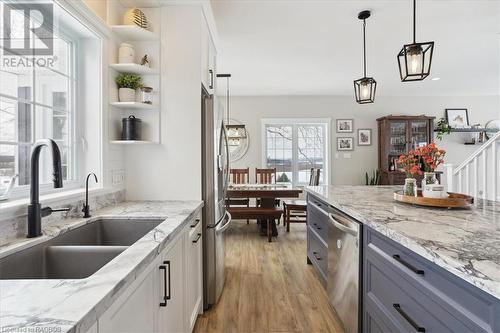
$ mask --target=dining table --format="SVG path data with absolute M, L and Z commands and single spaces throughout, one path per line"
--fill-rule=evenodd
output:
M 233 208 L 233 212 L 239 212 L 234 218 L 256 218 L 260 223 L 261 235 L 268 235 L 268 241 L 272 241 L 272 236 L 277 237 L 278 233 L 276 225 L 276 220 L 282 215 L 282 209 L 276 206 L 277 200 L 283 198 L 297 198 L 302 193 L 302 189 L 293 187 L 291 184 L 250 184 L 229 184 L 227 191 L 226 198 L 256 198 L 259 202 L 259 207 L 243 207 Z

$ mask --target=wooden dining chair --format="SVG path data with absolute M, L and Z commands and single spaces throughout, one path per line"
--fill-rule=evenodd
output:
M 258 184 L 274 184 L 276 181 L 276 168 L 255 168 L 255 182 Z
M 283 200 L 284 222 L 287 232 L 290 232 L 290 223 L 307 223 L 307 202 L 304 200 Z M 315 186 L 319 185 L 320 175 L 320 169 L 316 168 L 311 168 L 310 175 L 309 186 Z
M 233 184 L 249 184 L 249 168 L 244 168 L 242 169 L 230 169 L 230 179 Z M 226 198 L 226 207 L 237 206 L 243 206 L 250 207 L 250 198 Z M 247 224 L 249 224 L 249 219 L 247 219 Z

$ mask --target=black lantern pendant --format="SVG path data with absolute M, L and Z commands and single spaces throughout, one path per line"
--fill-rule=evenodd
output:
M 371 77 L 366 77 L 366 42 L 365 33 L 366 19 L 370 17 L 371 14 L 370 11 L 363 11 L 358 14 L 358 19 L 363 20 L 363 61 L 364 74 L 363 78 L 354 81 L 354 86 L 356 102 L 360 104 L 366 104 L 374 102 L 376 90 L 377 82 Z
M 416 43 L 416 0 L 413 0 L 413 43 L 405 45 L 403 47 L 397 56 L 401 80 L 402 82 L 417 81 L 424 80 L 430 73 L 433 52 L 434 42 L 428 42 Z

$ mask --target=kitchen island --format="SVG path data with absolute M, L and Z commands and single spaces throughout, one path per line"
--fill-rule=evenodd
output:
M 456 210 L 425 208 L 398 203 L 393 200 L 393 192 L 400 187 L 386 186 L 369 187 L 361 186 L 320 186 L 307 188 L 308 195 L 358 221 L 363 225 L 362 268 L 363 331 L 406 330 L 436 327 L 441 329 L 475 331 L 498 331 L 500 327 L 498 316 L 500 309 L 500 204 L 489 201 L 477 200 L 471 209 Z M 400 291 L 402 299 L 418 300 L 421 292 L 422 302 L 414 306 L 408 301 L 405 305 L 391 301 L 390 297 L 397 298 Z M 463 326 L 455 325 L 457 317 L 464 318 Z M 408 307 L 413 307 L 414 313 L 408 314 Z M 446 319 L 450 312 L 453 320 Z M 433 319 L 444 325 L 434 324 Z M 429 313 L 434 318 L 428 319 Z

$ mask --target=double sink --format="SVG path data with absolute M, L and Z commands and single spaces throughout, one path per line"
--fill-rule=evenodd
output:
M 90 223 L 83 225 L 44 242 L 12 254 L 0 259 L 0 279 L 82 279 L 90 276 L 137 241 L 163 221 L 163 219 L 135 219 L 131 220 L 115 219 L 99 219 Z

